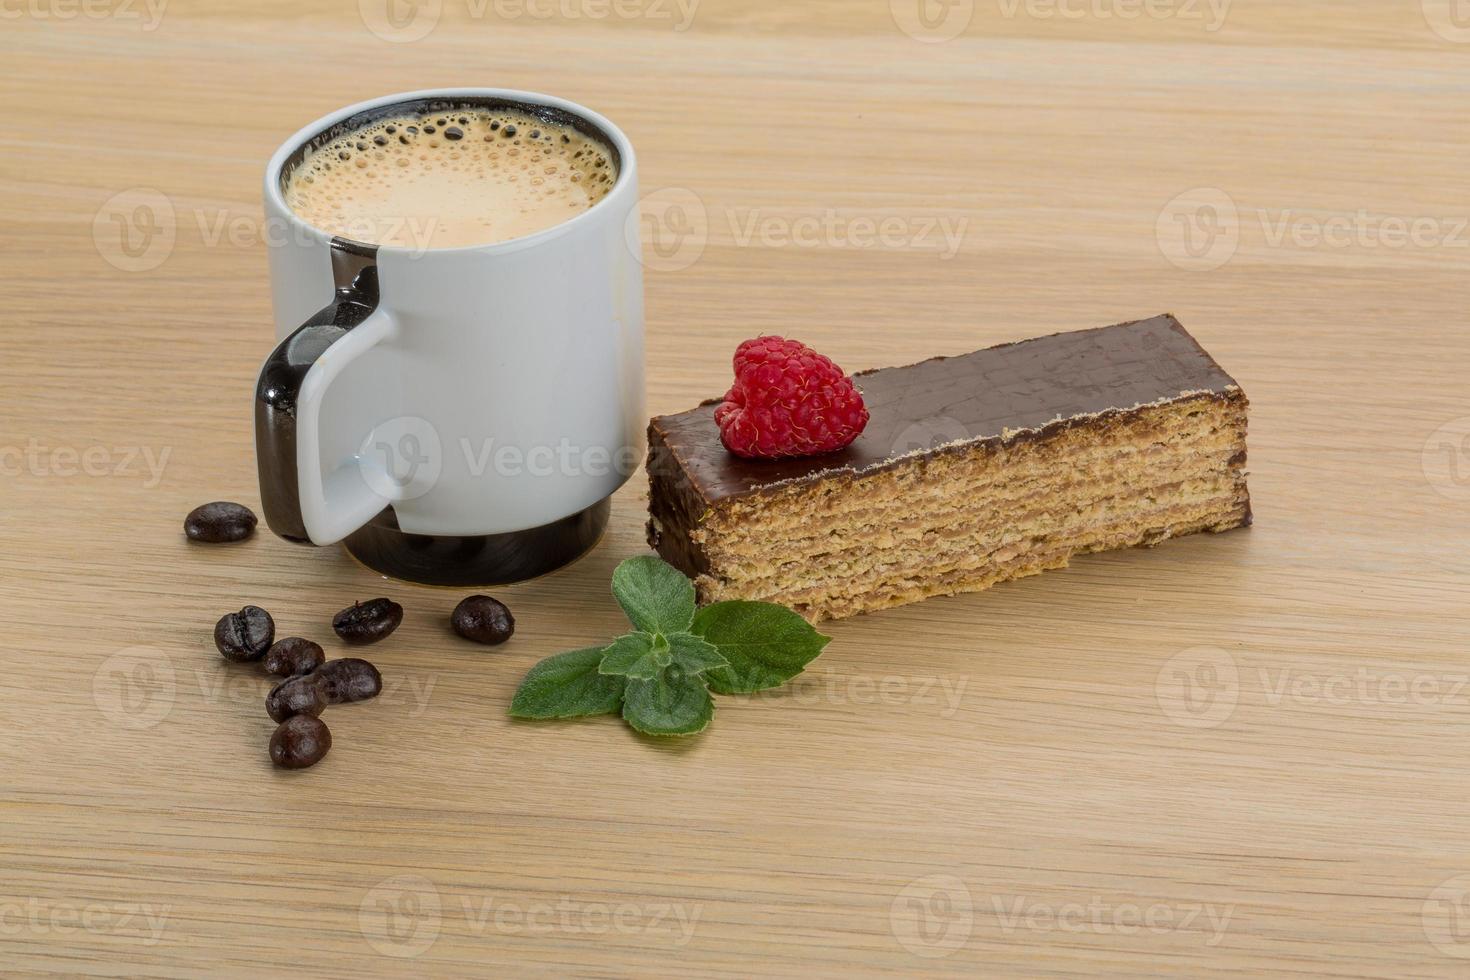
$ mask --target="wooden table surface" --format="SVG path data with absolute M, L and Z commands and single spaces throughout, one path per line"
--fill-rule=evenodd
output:
M 1466 336 L 1470 24 L 1448 1 L 962 0 L 921 10 L 912 0 L 446 0 L 385 8 L 383 0 L 264 0 L 248 3 L 29 0 L 0 6 L 0 196 L 5 208 L 0 380 L 0 969 L 9 974 L 280 975 L 1206 975 L 1463 976 L 1470 965 L 1470 612 L 1470 336 Z M 189 546 L 179 525 L 193 505 L 222 497 L 258 506 L 249 410 L 253 376 L 272 339 L 259 190 L 263 162 L 286 135 L 337 106 L 395 90 L 489 84 L 555 92 L 600 109 L 639 147 L 648 209 L 648 407 L 673 412 L 724 389 L 735 343 L 763 331 L 802 337 L 853 370 L 1172 310 L 1249 392 L 1255 528 L 1078 561 L 1069 571 L 828 626 L 834 642 L 802 680 L 770 696 L 721 700 L 713 728 L 692 742 L 644 741 L 611 717 L 553 726 L 512 723 L 505 708 L 519 678 L 540 657 L 611 637 L 623 620 L 606 587 L 617 561 L 644 552 L 642 475 L 617 495 L 610 533 L 589 557 L 560 573 L 500 591 L 520 624 L 512 644 L 488 651 L 450 636 L 445 621 L 460 592 L 386 582 L 333 549 L 299 548 L 263 533 L 234 548 Z M 269 766 L 263 678 L 219 659 L 209 637 L 216 617 L 251 601 L 341 654 L 326 625 L 338 607 L 384 593 L 405 604 L 405 625 L 371 655 L 389 680 L 379 703 L 333 710 L 334 751 L 316 770 L 288 774 Z

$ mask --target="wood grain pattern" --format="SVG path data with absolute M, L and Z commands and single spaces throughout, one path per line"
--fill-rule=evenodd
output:
M 0 336 L 0 704 L 0 962 L 7 974 L 607 975 L 1464 975 L 1470 888 L 1470 677 L 1463 596 L 1470 577 L 1470 342 L 1465 331 L 1467 60 L 1447 1 L 1236 0 L 1213 25 L 1210 4 L 1155 4 L 978 0 L 956 39 L 929 44 L 900 31 L 904 0 L 703 0 L 684 29 L 637 3 L 599 20 L 595 0 L 571 0 L 546 21 L 524 7 L 446 0 L 432 34 L 401 44 L 374 36 L 351 0 L 170 1 L 151 30 L 146 6 L 5 5 L 0 190 L 7 214 Z M 457 592 L 385 583 L 334 549 L 299 549 L 265 534 L 226 550 L 187 546 L 179 522 L 195 503 L 230 497 L 256 506 L 248 394 L 271 335 L 257 184 L 264 160 L 286 134 L 336 106 L 383 92 L 468 83 L 563 93 L 617 119 L 639 147 L 646 193 L 690 192 L 705 216 L 697 261 L 652 262 L 648 278 L 650 410 L 669 413 L 723 389 L 734 343 L 759 331 L 794 333 L 854 370 L 1173 310 L 1251 395 L 1254 529 L 1080 561 L 1069 571 L 829 626 L 835 642 L 802 683 L 767 697 L 722 700 L 711 732 L 679 745 L 639 740 L 611 718 L 555 727 L 512 724 L 504 710 L 518 677 L 540 657 L 611 636 L 621 618 L 605 587 L 617 560 L 643 551 L 641 479 L 619 494 L 607 540 L 572 569 L 501 592 L 520 623 L 510 646 L 472 650 L 445 629 Z M 382 592 L 408 607 L 403 629 L 373 654 L 390 684 L 381 702 L 333 712 L 334 752 L 316 771 L 283 774 L 268 766 L 262 681 L 212 653 L 212 621 L 249 600 L 273 609 L 282 631 L 328 639 L 332 611 Z M 140 187 L 165 195 L 159 238 L 118 249 Z M 865 248 L 853 236 L 887 218 L 894 236 Z M 923 222 L 961 228 L 953 255 Z

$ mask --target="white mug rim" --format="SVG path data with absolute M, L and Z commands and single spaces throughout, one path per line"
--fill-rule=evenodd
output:
M 278 148 L 269 162 L 265 176 L 264 199 L 281 213 L 287 221 L 328 241 L 337 240 L 371 250 L 380 255 L 408 255 L 486 253 L 509 252 L 536 245 L 572 232 L 610 200 L 636 184 L 636 159 L 632 145 L 622 130 L 601 114 L 577 103 L 556 96 L 523 90 L 498 88 L 441 88 L 404 92 L 371 99 L 338 109 L 304 126 Z M 432 99 L 480 99 L 501 100 L 551 108 L 576 116 L 598 128 L 612 143 L 619 156 L 619 174 L 607 195 L 593 207 L 547 228 L 525 235 L 497 242 L 445 248 L 427 248 L 371 243 L 332 234 L 304 220 L 289 207 L 282 194 L 280 176 L 290 158 L 313 138 L 331 127 L 356 115 L 395 104 Z

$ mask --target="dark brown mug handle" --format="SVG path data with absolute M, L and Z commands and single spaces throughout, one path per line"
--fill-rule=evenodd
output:
M 259 484 L 266 523 L 275 534 L 289 541 L 311 544 L 301 509 L 297 448 L 297 405 L 301 387 L 308 372 L 325 351 L 371 315 L 379 304 L 376 250 L 340 239 L 332 240 L 332 267 L 336 291 L 332 301 L 284 340 L 265 361 L 258 378 L 255 401 L 255 436 Z

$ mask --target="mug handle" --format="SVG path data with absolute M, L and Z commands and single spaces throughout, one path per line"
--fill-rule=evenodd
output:
M 258 471 L 264 513 L 269 527 L 279 536 L 298 543 L 333 544 L 363 526 L 394 501 L 373 489 L 372 482 L 391 487 L 392 481 L 367 481 L 355 456 L 327 473 L 322 465 L 320 421 L 323 400 L 332 383 L 350 363 L 395 334 L 395 320 L 380 306 L 375 251 L 340 240 L 332 241 L 332 269 L 337 286 L 334 300 L 279 344 L 262 366 L 256 389 L 255 428 Z

